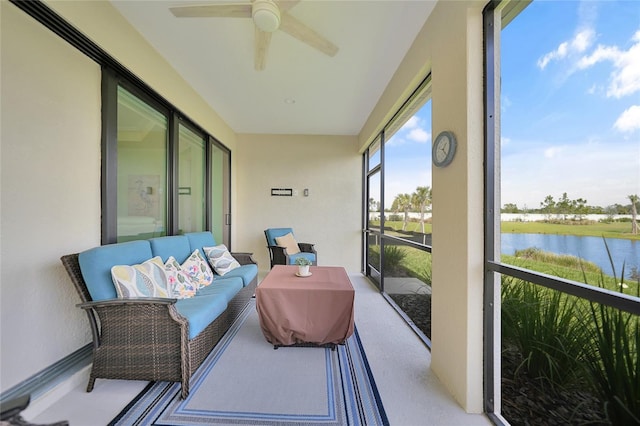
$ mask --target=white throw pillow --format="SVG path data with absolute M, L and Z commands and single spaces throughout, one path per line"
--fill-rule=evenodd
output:
M 213 273 L 207 262 L 203 257 L 199 249 L 195 249 L 189 257 L 181 265 L 182 269 L 188 273 L 194 281 L 199 289 L 200 288 L 210 285 L 213 281 Z
M 120 298 L 158 297 L 165 298 L 171 297 L 168 285 L 168 278 L 166 273 L 164 264 L 159 256 L 157 256 L 140 264 L 132 265 L 116 265 L 111 268 L 112 279 L 118 296 Z
M 288 255 L 292 255 L 294 254 L 301 253 L 297 242 L 291 233 L 288 233 L 283 236 L 275 238 L 276 242 L 280 247 L 284 247 L 286 250 Z
M 173 256 L 170 256 L 168 260 L 165 263 L 165 268 L 168 278 L 168 286 L 171 291 L 172 297 L 179 299 L 189 298 L 194 296 L 197 292 L 198 286 L 191 276 L 187 272 L 183 270 L 181 266 Z
M 216 273 L 222 276 L 232 270 L 241 266 L 237 260 L 233 257 L 224 244 L 211 247 L 202 247 L 209 261 Z

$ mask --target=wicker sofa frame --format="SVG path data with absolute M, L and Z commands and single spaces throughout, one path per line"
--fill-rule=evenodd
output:
M 77 253 L 63 256 L 61 260 L 75 287 L 82 303 L 76 305 L 87 312 L 93 339 L 93 363 L 86 392 L 92 392 L 96 378 L 155 381 L 181 382 L 181 395 L 183 399 L 188 396 L 190 378 L 246 306 L 255 292 L 257 284 L 257 276 L 229 302 L 226 310 L 194 338 L 189 339 L 189 325 L 187 319 L 180 315 L 175 306 L 176 299 L 149 298 L 139 299 L 113 299 L 93 302 L 81 273 Z M 232 253 L 241 264 L 255 263 L 250 253 Z

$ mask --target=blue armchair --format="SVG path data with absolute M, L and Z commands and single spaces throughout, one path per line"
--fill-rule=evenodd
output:
M 317 254 L 314 248 L 314 244 L 308 243 L 298 243 L 295 239 L 295 237 L 291 228 L 271 228 L 264 231 L 267 242 L 267 246 L 269 250 L 271 267 L 277 264 L 288 265 L 294 265 L 297 258 L 304 257 L 311 261 L 313 265 L 317 265 Z M 279 243 L 276 239 L 280 239 Z

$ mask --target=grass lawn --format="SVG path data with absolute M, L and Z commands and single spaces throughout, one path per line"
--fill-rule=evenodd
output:
M 585 225 L 571 224 L 560 224 L 540 222 L 501 222 L 501 229 L 503 233 L 530 233 L 567 235 L 584 236 L 592 236 L 610 238 L 618 238 L 640 240 L 640 234 L 635 235 L 631 234 L 631 222 L 597 223 Z
M 501 222 L 501 231 L 505 233 L 555 234 L 560 235 L 590 236 L 610 238 L 618 238 L 636 240 L 640 240 L 640 234 L 635 235 L 631 234 L 631 222 L 598 223 L 582 225 L 576 224 L 562 224 L 539 222 Z M 384 226 L 389 227 L 397 230 L 401 230 L 403 225 L 402 221 L 386 221 Z M 421 232 L 421 226 L 419 222 L 408 222 L 406 231 Z M 432 228 L 431 223 L 425 223 L 425 233 L 432 233 Z M 372 221 L 371 225 L 379 225 L 378 221 Z

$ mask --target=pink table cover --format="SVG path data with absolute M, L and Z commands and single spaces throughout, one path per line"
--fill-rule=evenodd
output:
M 354 331 L 354 303 L 355 291 L 343 267 L 310 267 L 312 275 L 308 277 L 296 277 L 297 266 L 275 265 L 256 289 L 256 306 L 263 334 L 269 342 L 275 345 L 290 345 L 298 343 L 333 344 L 343 343 Z

